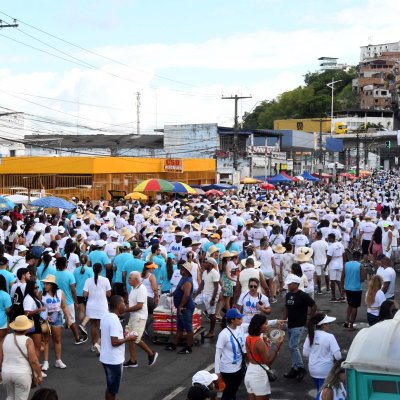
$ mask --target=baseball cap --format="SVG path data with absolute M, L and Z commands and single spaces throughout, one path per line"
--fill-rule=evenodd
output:
M 301 278 L 296 275 L 292 274 L 289 274 L 286 279 L 285 282 L 286 285 L 293 283 L 300 284 L 301 282 Z
M 65 228 L 63 226 L 59 226 L 58 228 L 58 232 L 60 233 L 64 233 L 65 232 Z
M 187 397 L 188 400 L 206 400 L 217 396 L 217 392 L 209 389 L 205 386 L 203 385 L 197 384 L 193 386 L 189 389 L 189 391 Z
M 129 242 L 124 242 L 120 244 L 119 247 L 120 247 L 129 248 L 127 249 L 131 248 L 131 246 Z
M 213 265 L 215 268 L 218 265 L 215 259 L 211 257 L 206 257 L 204 261 L 207 263 L 209 263 Z
M 239 313 L 239 311 L 235 308 L 231 308 L 231 309 L 227 311 L 226 316 L 227 319 L 230 319 L 243 318 L 244 314 Z
M 218 376 L 216 374 L 203 370 L 201 370 L 196 373 L 192 378 L 192 383 L 193 385 L 197 383 L 205 386 L 209 386 L 212 382 L 218 380 Z
M 28 251 L 28 248 L 24 245 L 20 245 L 16 247 L 18 251 L 19 252 Z
M 216 233 L 215 233 L 211 235 L 211 238 L 221 239 L 220 235 Z
M 99 239 L 101 240 L 97 240 L 96 242 L 96 246 L 98 247 L 102 247 L 106 246 L 107 242 L 103 240 Z
M 119 236 L 119 235 L 116 231 L 113 231 L 109 232 L 109 237 L 112 238 L 118 238 Z

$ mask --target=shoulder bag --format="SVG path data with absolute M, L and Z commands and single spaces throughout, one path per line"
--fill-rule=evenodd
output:
M 249 351 L 252 358 L 267 374 L 269 382 L 273 382 L 277 380 L 278 378 L 278 376 L 276 374 L 270 367 L 266 368 L 255 359 L 252 353 L 250 346 L 249 347 Z

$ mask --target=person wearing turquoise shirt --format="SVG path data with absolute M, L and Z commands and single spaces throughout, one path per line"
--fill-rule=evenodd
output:
M 56 266 L 57 270 L 55 274 L 57 286 L 64 292 L 66 303 L 67 308 L 70 315 L 70 319 L 71 323 L 70 328 L 74 336 L 75 340 L 75 344 L 79 345 L 87 341 L 88 337 L 85 335 L 80 336 L 75 318 L 75 306 L 78 306 L 78 302 L 76 292 L 76 283 L 75 278 L 73 274 L 67 270 L 67 259 L 64 257 L 59 257 L 56 261 Z
M 172 254 L 168 254 L 167 258 L 166 267 L 162 270 L 161 275 L 161 293 L 170 293 L 172 286 L 170 282 L 171 279 L 174 272 L 175 271 L 177 270 L 177 266 L 174 260 L 174 255 Z
M 89 264 L 90 267 L 93 267 L 94 264 L 98 263 L 102 265 L 102 270 L 100 274 L 101 276 L 106 277 L 106 270 L 112 268 L 108 257 L 104 250 L 104 246 L 105 247 L 107 243 L 103 240 L 98 240 L 96 243 L 96 249 L 90 252 L 88 256 Z
M 119 251 L 120 253 L 116 255 L 113 261 L 113 274 L 112 285 L 113 295 L 117 295 L 124 296 L 123 279 L 123 274 L 124 266 L 132 263 L 134 259 L 132 254 L 130 252 L 131 245 L 127 242 L 123 242 L 119 247 Z
M 131 287 L 128 282 L 128 279 L 131 272 L 136 271 L 140 273 L 142 273 L 145 262 L 145 261 L 141 259 L 141 252 L 139 248 L 135 248 L 132 252 L 134 258 L 130 262 L 123 265 L 122 270 L 122 278 L 124 283 L 125 281 L 125 288 L 128 293 L 130 293 L 131 289 Z
M 0 275 L 0 344 L 7 334 L 8 328 L 7 319 L 7 315 L 10 311 L 10 308 L 12 304 L 11 298 L 7 291 L 7 283 L 5 277 L 2 275 Z
M 73 273 L 76 283 L 76 293 L 78 304 L 78 308 L 79 318 L 82 323 L 78 326 L 83 333 L 87 333 L 85 328 L 81 329 L 87 324 L 88 320 L 85 320 L 85 306 L 87 298 L 83 297 L 83 290 L 86 280 L 94 276 L 93 268 L 87 266 L 87 256 L 83 254 L 80 258 L 80 266 L 76 267 Z
M 41 258 L 42 260 L 38 268 L 37 269 L 37 276 L 40 280 L 44 279 L 49 275 L 55 275 L 56 271 L 56 270 L 52 265 L 51 267 L 52 256 L 48 253 L 44 253 Z
M 11 286 L 15 283 L 16 279 L 15 275 L 7 270 L 8 264 L 8 259 L 4 257 L 0 257 L 0 275 L 1 275 L 5 278 L 6 284 L 6 293 L 10 293 Z

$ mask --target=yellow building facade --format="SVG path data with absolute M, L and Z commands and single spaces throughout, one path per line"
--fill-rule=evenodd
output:
M 122 190 L 128 193 L 141 181 L 152 178 L 159 178 L 171 181 L 178 181 L 194 185 L 216 183 L 216 159 L 173 159 L 151 158 L 115 157 L 9 157 L 1 159 L 0 170 L 0 191 L 4 194 L 12 194 L 27 191 L 33 196 L 38 192 L 44 189 L 49 194 L 67 197 L 76 196 L 81 199 L 88 197 L 92 199 L 109 198 L 108 190 Z

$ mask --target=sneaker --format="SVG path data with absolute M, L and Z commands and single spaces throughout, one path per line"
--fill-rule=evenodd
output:
M 92 346 L 94 349 L 94 351 L 98 357 L 100 355 L 101 347 L 98 343 L 96 343 Z
M 305 368 L 301 367 L 297 369 L 297 375 L 296 379 L 297 381 L 301 381 L 303 379 L 306 374 L 306 372 Z
M 88 339 L 88 337 L 86 336 L 80 336 L 80 338 L 79 339 L 75 341 L 75 345 L 79 345 L 85 343 Z
M 272 304 L 277 303 L 277 299 L 275 297 L 271 299 L 270 302 Z
M 152 356 L 148 356 L 148 366 L 153 366 L 155 363 L 158 357 L 158 353 L 156 352 L 154 352 Z
M 47 371 L 49 368 L 49 363 L 48 361 L 44 361 L 42 367 L 41 365 L 41 370 L 43 371 Z
M 125 368 L 134 368 L 138 367 L 138 365 L 137 361 L 133 362 L 129 360 L 127 361 L 123 364 L 124 369 Z
M 176 351 L 176 345 L 174 343 L 170 343 L 166 345 L 164 349 L 168 351 Z
M 78 327 L 81 332 L 81 334 L 88 336 L 88 334 L 86 328 L 81 324 L 79 324 Z
M 338 300 L 338 302 L 346 302 L 346 299 L 344 297 L 340 297 Z
M 178 350 L 178 354 L 192 354 L 192 348 L 188 346 L 187 346 L 183 348 L 179 351 Z
M 56 360 L 55 365 L 56 368 L 64 369 L 68 367 L 61 361 L 63 360 Z
M 298 373 L 297 369 L 296 369 L 292 367 L 290 371 L 289 372 L 284 374 L 283 376 L 286 378 L 291 379 L 293 379 L 297 377 Z
M 46 375 L 43 371 L 42 374 L 42 378 L 46 378 L 47 377 L 47 373 Z
M 317 291 L 318 296 L 319 295 L 322 295 L 323 294 L 322 291 Z

